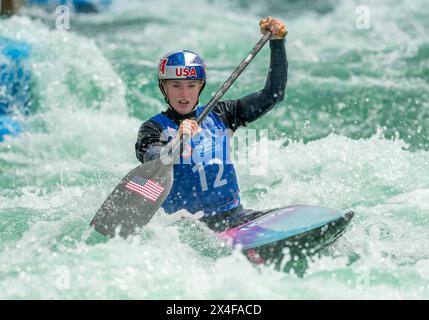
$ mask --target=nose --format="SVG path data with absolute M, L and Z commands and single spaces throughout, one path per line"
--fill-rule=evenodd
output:
M 185 86 L 181 86 L 180 89 L 180 95 L 184 97 L 187 97 L 188 93 L 188 88 Z

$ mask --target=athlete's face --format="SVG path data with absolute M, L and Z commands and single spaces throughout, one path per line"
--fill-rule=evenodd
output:
M 189 113 L 197 103 L 199 94 L 203 84 L 203 80 L 167 80 L 163 82 L 164 90 L 169 101 L 171 105 L 178 113 L 183 114 Z

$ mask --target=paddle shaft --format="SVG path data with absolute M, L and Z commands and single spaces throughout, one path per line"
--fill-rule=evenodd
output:
M 196 120 L 196 122 L 200 125 L 222 97 L 232 85 L 253 59 L 256 56 L 272 35 L 272 31 L 268 31 L 267 33 L 262 36 L 252 49 L 247 56 L 236 68 L 233 72 L 223 84 L 212 97 L 202 112 Z M 178 138 L 172 145 L 172 148 L 174 156 L 178 156 L 180 153 L 180 146 L 183 140 L 183 145 L 189 145 L 189 141 L 190 137 L 184 136 L 181 132 Z
M 224 83 L 212 97 L 203 111 L 196 120 L 199 125 L 203 122 L 206 117 L 212 110 L 217 103 L 231 86 L 239 76 L 249 64 L 270 38 L 272 36 L 272 32 L 268 31 L 258 42 L 252 49 L 244 60 L 238 65 L 234 71 Z

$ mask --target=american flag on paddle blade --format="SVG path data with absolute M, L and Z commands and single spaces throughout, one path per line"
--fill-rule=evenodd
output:
M 163 187 L 154 181 L 143 177 L 138 176 L 134 176 L 126 185 L 126 188 L 141 195 L 150 200 L 155 201 L 157 200 L 162 193 L 164 189 Z

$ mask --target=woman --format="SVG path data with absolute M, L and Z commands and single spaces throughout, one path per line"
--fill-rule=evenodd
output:
M 272 109 L 275 104 L 283 100 L 287 79 L 287 62 L 285 46 L 286 27 L 282 21 L 268 17 L 260 21 L 260 29 L 263 34 L 271 30 L 273 34 L 270 40 L 271 51 L 269 72 L 264 88 L 258 92 L 252 93 L 237 100 L 219 101 L 199 127 L 195 120 L 204 108 L 198 104 L 199 97 L 206 84 L 206 66 L 203 59 L 197 54 L 188 50 L 175 51 L 164 56 L 160 61 L 158 71 L 159 86 L 169 109 L 145 121 L 140 128 L 137 142 L 135 146 L 137 158 L 143 163 L 158 158 L 164 146 L 170 141 L 181 134 L 192 137 L 191 152 L 183 152 L 178 163 L 174 165 L 174 181 L 169 195 L 162 206 L 166 213 L 171 214 L 181 209 L 185 209 L 193 214 L 201 211 L 205 214 L 201 220 L 206 222 L 208 226 L 216 230 L 227 229 L 263 213 L 259 212 L 245 211 L 240 203 L 239 188 L 233 164 L 228 160 L 229 148 L 228 133 L 257 119 Z

